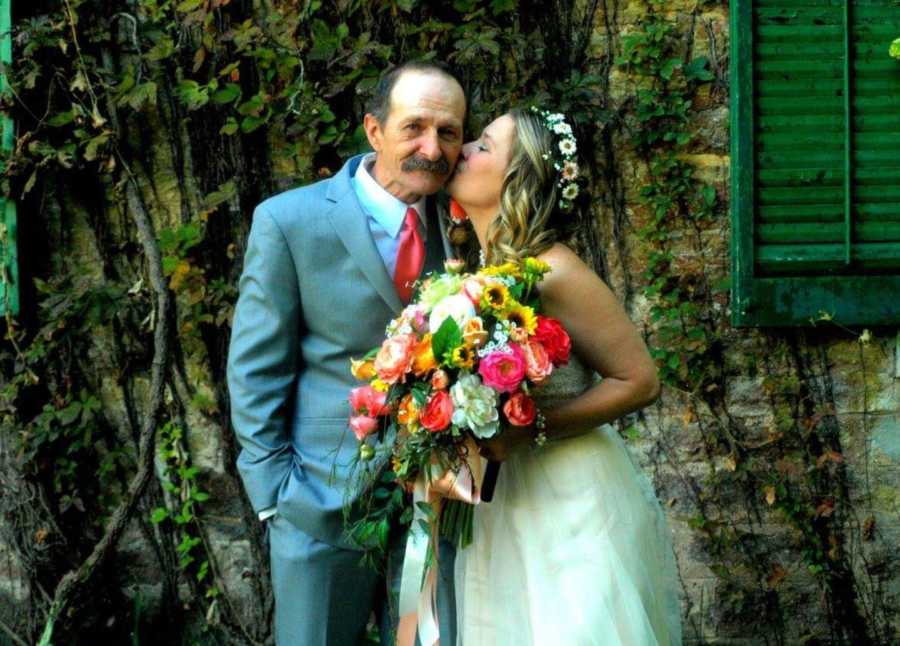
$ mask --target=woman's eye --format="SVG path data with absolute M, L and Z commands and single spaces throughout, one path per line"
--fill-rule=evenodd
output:
M 478 146 L 478 150 L 482 152 L 487 152 L 487 147 L 482 144 L 479 144 Z

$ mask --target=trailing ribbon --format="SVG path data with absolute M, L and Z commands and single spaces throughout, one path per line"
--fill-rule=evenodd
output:
M 400 621 L 397 632 L 397 646 L 414 646 L 417 630 L 422 646 L 433 646 L 438 643 L 440 636 L 436 600 L 438 561 L 438 521 L 444 499 L 456 499 L 473 505 L 480 503 L 480 488 L 483 477 L 482 460 L 472 438 L 467 438 L 464 464 L 457 471 L 447 470 L 437 479 L 433 470 L 430 483 L 423 473 L 416 480 L 413 492 L 414 515 L 409 531 L 402 570 L 399 598 Z M 431 562 L 427 563 L 429 544 L 433 550 Z M 429 515 L 434 519 L 430 524 L 431 534 L 425 530 L 429 525 Z M 430 505 L 430 513 L 420 504 Z

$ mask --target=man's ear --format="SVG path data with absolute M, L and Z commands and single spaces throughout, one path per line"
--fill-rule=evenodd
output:
M 381 152 L 383 137 L 383 133 L 381 125 L 376 116 L 370 113 L 366 113 L 364 117 L 364 129 L 368 140 L 373 150 L 377 153 Z

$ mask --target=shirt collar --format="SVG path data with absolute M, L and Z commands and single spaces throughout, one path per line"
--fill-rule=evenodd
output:
M 403 225 L 407 208 L 412 205 L 417 211 L 420 223 L 426 228 L 425 212 L 426 200 L 424 196 L 417 202 L 411 205 L 406 204 L 388 192 L 374 179 L 369 171 L 369 166 L 375 161 L 375 153 L 370 153 L 361 160 L 354 176 L 365 198 L 365 206 L 369 216 L 373 218 L 393 239 L 399 235 Z

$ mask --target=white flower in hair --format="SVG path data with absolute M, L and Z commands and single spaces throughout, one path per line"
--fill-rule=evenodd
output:
M 531 111 L 541 117 L 544 125 L 550 132 L 558 138 L 557 147 L 560 154 L 550 153 L 541 154 L 544 160 L 551 161 L 553 167 L 559 175 L 556 184 L 561 190 L 561 198 L 558 206 L 564 211 L 570 211 L 574 205 L 573 200 L 579 195 L 579 188 L 576 182 L 579 175 L 579 168 L 575 160 L 577 145 L 572 127 L 565 120 L 565 116 L 560 113 L 554 113 L 531 106 Z
M 577 148 L 575 140 L 570 138 L 562 139 L 559 143 L 560 152 L 564 155 L 569 156 L 575 154 Z
M 575 180 L 578 176 L 579 169 L 577 163 L 569 161 L 567 161 L 564 166 L 562 170 L 562 177 L 564 180 L 571 181 Z

